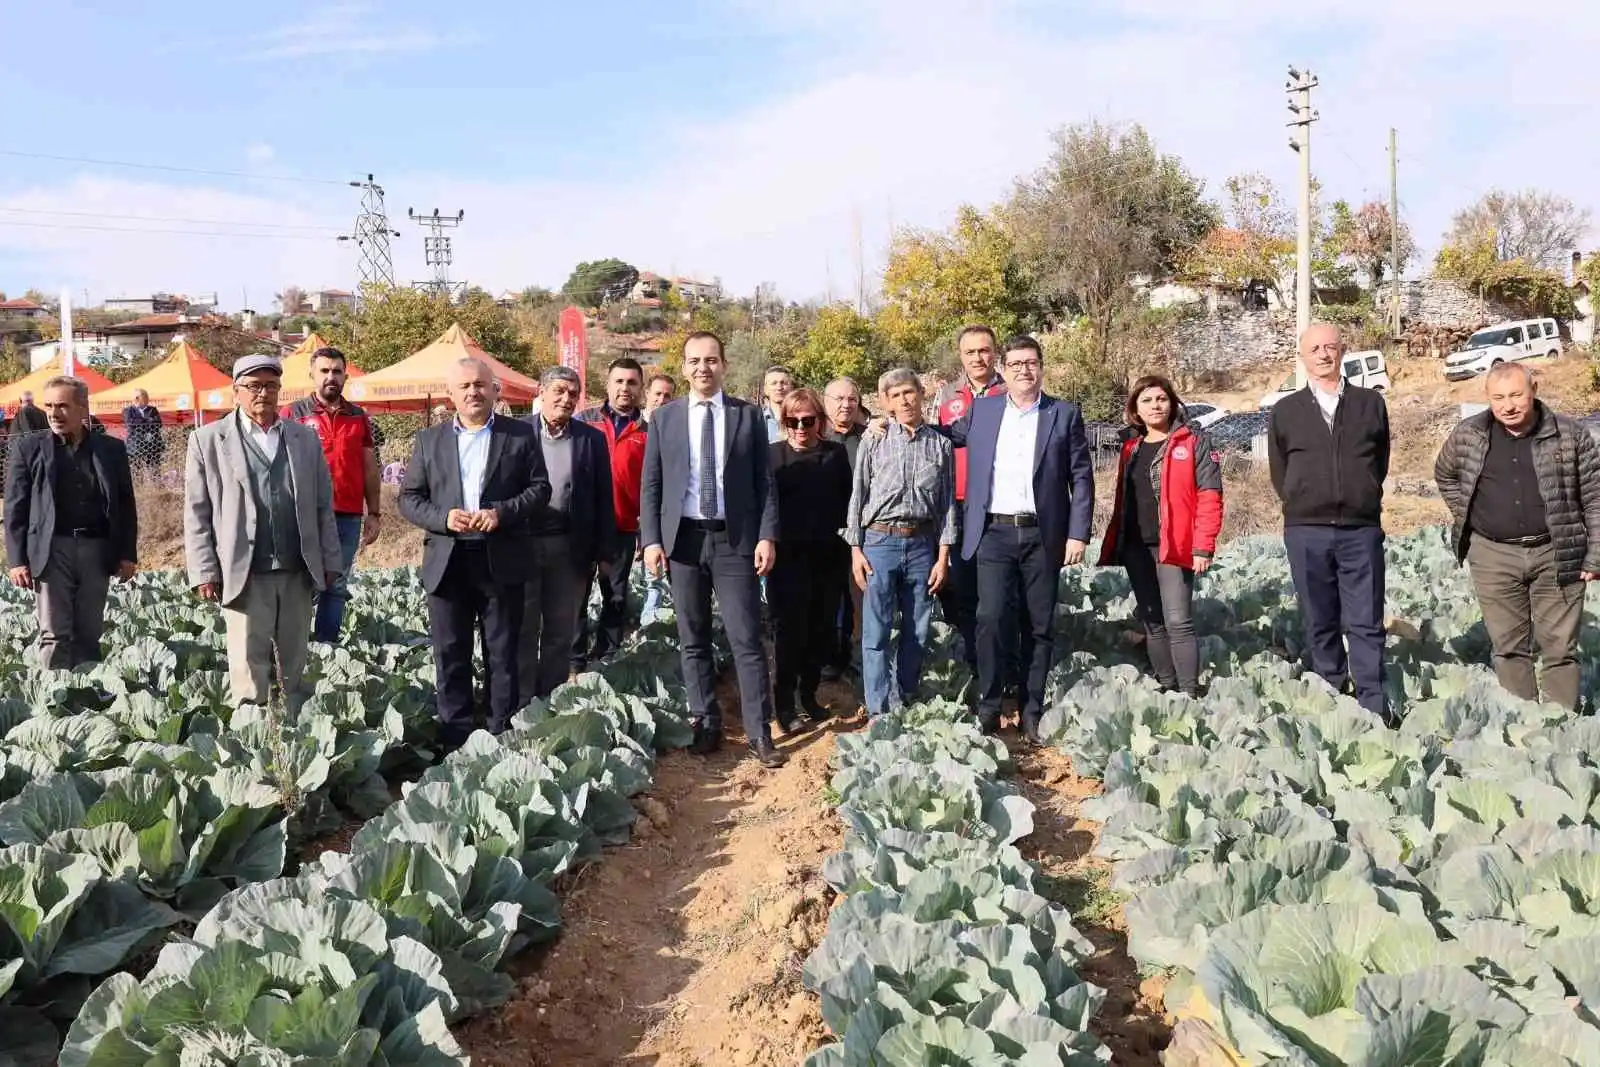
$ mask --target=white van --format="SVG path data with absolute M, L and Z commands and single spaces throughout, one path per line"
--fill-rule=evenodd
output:
M 1447 356 L 1444 368 L 1444 376 L 1451 381 L 1463 380 L 1483 374 L 1496 364 L 1544 356 L 1560 356 L 1561 348 L 1558 325 L 1554 319 L 1532 319 L 1504 323 L 1483 329 L 1471 335 L 1460 350 Z
M 1370 350 L 1345 354 L 1342 374 L 1350 384 L 1372 389 L 1384 394 L 1392 387 L 1385 358 L 1381 351 Z M 1270 408 L 1296 390 L 1296 373 L 1291 373 L 1278 388 L 1262 397 L 1260 404 L 1261 409 Z

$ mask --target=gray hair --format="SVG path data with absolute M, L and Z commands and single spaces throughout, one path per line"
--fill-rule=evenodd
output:
M 1537 388 L 1537 377 L 1533 368 L 1521 362 L 1500 362 L 1491 366 L 1485 377 L 1485 384 L 1486 390 L 1490 381 L 1516 374 L 1522 376 L 1525 385 L 1532 391 Z
M 457 367 L 473 367 L 483 372 L 487 373 L 493 385 L 498 386 L 498 378 L 493 369 L 484 359 L 471 355 L 460 357 L 456 362 Z
M 842 376 L 829 381 L 824 388 L 824 395 L 836 385 L 847 385 L 854 390 L 859 398 L 861 391 L 859 386 L 852 377 Z
M 541 389 L 547 389 L 555 382 L 559 381 L 569 383 L 576 389 L 581 390 L 582 384 L 580 376 L 575 369 L 562 365 L 551 367 L 544 371 L 540 378 Z
M 72 390 L 75 403 L 88 406 L 89 389 L 86 382 L 76 377 L 64 375 L 56 375 L 47 380 L 44 385 L 44 391 L 59 388 L 67 388 Z
M 886 394 L 890 389 L 907 384 L 915 386 L 920 394 L 923 390 L 922 383 L 914 371 L 905 367 L 900 367 L 883 372 L 878 381 L 878 390 L 880 394 Z

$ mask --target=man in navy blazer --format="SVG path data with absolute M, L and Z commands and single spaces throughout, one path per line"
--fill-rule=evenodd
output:
M 1006 395 L 975 399 L 970 413 L 948 430 L 954 444 L 967 447 L 968 475 L 961 558 L 976 561 L 979 589 L 977 616 L 978 716 L 983 732 L 994 733 L 999 725 L 1008 638 L 1017 628 L 1007 624 L 1007 603 L 1022 606 L 1032 641 L 1021 651 L 1026 690 L 1021 699 L 1021 724 L 1024 737 L 1037 744 L 1045 683 L 1053 652 L 1053 622 L 1061 566 L 1080 563 L 1091 531 L 1094 487 L 1092 461 L 1079 406 L 1042 393 L 1042 348 L 1033 337 L 1021 336 L 1007 341 L 1001 363 L 1009 387 Z
M 400 493 L 399 512 L 425 531 L 421 579 L 428 596 L 430 631 L 434 646 L 438 716 L 445 748 L 459 748 L 474 726 L 473 648 L 479 629 L 483 632 L 490 732 L 501 733 L 524 702 L 519 691 L 517 655 L 525 588 L 536 562 L 531 522 L 550 500 L 551 489 L 535 429 L 524 422 L 493 414 L 500 388 L 488 364 L 468 356 L 450 368 L 447 386 L 457 415 L 417 434 Z
M 782 766 L 786 759 L 772 745 L 769 723 L 773 716 L 771 685 L 762 635 L 759 578 L 769 573 L 776 558 L 778 511 L 769 463 L 768 437 L 760 408 L 722 393 L 726 366 L 722 342 L 715 334 L 698 330 L 686 339 L 683 356 L 689 394 L 659 407 L 651 416 L 642 480 L 640 524 L 645 566 L 656 577 L 669 570 L 680 640 L 682 667 L 696 735 L 691 751 L 703 755 L 715 752 L 721 744 L 721 712 L 716 698 L 712 642 L 712 596 L 714 591 L 736 662 L 742 717 L 752 754 L 767 768 Z
M 536 512 L 530 522 L 535 541 L 535 567 L 525 587 L 524 609 L 518 655 L 519 693 L 522 698 L 545 698 L 567 678 L 589 581 L 598 564 L 608 573 L 616 529 L 612 503 L 612 470 L 605 433 L 572 417 L 581 398 L 581 379 L 574 369 L 556 365 L 541 376 L 540 411 L 526 419 L 534 427 L 551 487 L 550 504 Z

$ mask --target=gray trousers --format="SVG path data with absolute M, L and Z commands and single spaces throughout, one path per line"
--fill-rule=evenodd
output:
M 37 576 L 36 612 L 40 632 L 39 649 L 41 663 L 48 668 L 66 669 L 100 661 L 100 643 L 104 629 L 104 615 L 110 580 L 107 570 L 106 541 L 102 539 L 54 537 L 51 542 L 49 559 L 42 573 Z
M 518 642 L 518 690 L 520 702 L 526 704 L 529 699 L 543 699 L 568 679 L 573 646 L 588 580 L 588 571 L 573 561 L 571 539 L 565 534 L 536 537 L 536 566 L 524 589 L 524 609 Z
M 251 574 L 238 598 L 221 608 L 225 623 L 230 689 L 234 704 L 267 705 L 275 675 L 280 682 L 286 711 L 294 717 L 310 695 L 304 679 L 315 594 L 314 581 L 304 569 Z
M 1575 654 L 1583 610 L 1586 583 L 1580 581 L 1559 585 L 1554 545 L 1548 544 L 1533 548 L 1499 543 L 1473 536 L 1466 554 L 1492 648 L 1493 663 L 1500 686 L 1524 700 L 1543 700 L 1575 711 L 1579 703 L 1580 671 Z M 1535 647 L 1542 662 L 1542 676 L 1535 680 Z
M 1194 572 L 1175 566 L 1157 562 L 1158 549 L 1142 545 L 1125 545 L 1122 556 L 1136 600 L 1137 612 L 1146 634 L 1147 650 L 1156 679 L 1163 687 L 1193 694 L 1198 690 L 1199 661 L 1198 642 L 1191 618 Z

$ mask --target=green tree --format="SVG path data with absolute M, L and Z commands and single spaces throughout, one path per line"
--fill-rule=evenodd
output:
M 1570 318 L 1575 314 L 1574 297 L 1562 273 L 1531 265 L 1523 259 L 1500 260 L 1498 245 L 1490 235 L 1481 234 L 1464 244 L 1446 244 L 1436 253 L 1434 275 L 1455 282 L 1470 291 L 1517 307 L 1530 314 Z
M 821 307 L 806 334 L 805 340 L 789 363 L 799 383 L 819 388 L 834 377 L 849 376 L 860 382 L 875 382 L 882 362 L 882 347 L 871 322 L 848 303 L 839 302 Z
M 882 284 L 884 304 L 876 317 L 876 327 L 886 342 L 908 353 L 925 353 L 968 323 L 984 323 L 995 329 L 1002 338 L 1028 326 L 1032 309 L 1011 233 L 999 217 L 982 213 L 969 205 L 962 205 L 949 232 L 903 229 L 894 236 Z
M 438 338 L 453 323 L 458 323 L 485 350 L 509 366 L 525 373 L 533 369 L 533 347 L 512 315 L 481 290 L 470 292 L 456 305 L 443 296 L 409 288 L 366 286 L 356 314 L 330 327 L 328 340 L 344 349 L 354 363 L 371 372 L 397 363 Z
M 274 350 L 274 346 L 259 339 L 252 334 L 231 326 L 203 326 L 185 330 L 185 339 L 203 355 L 212 365 L 228 373 L 234 362 L 243 356 L 259 352 Z
M 1329 240 L 1334 252 L 1350 261 L 1375 285 L 1383 280 L 1393 258 L 1393 245 L 1396 235 L 1394 222 L 1386 205 L 1378 201 L 1370 201 L 1354 211 L 1348 202 L 1340 200 L 1332 204 Z M 1408 226 L 1401 219 L 1398 231 L 1399 270 L 1403 273 L 1406 263 L 1415 255 L 1416 247 Z
M 1183 273 L 1192 278 L 1241 288 L 1254 281 L 1265 282 L 1282 301 L 1284 281 L 1293 275 L 1296 247 L 1294 212 L 1287 206 L 1276 184 L 1263 174 L 1253 172 L 1233 176 L 1226 181 L 1225 225 L 1212 228 L 1195 246 L 1183 261 Z
M 619 259 L 611 258 L 602 260 L 581 262 L 573 270 L 562 291 L 567 298 L 585 307 L 595 307 L 626 297 L 638 280 L 639 272 L 635 267 Z
M 1218 220 L 1217 210 L 1205 200 L 1203 182 L 1191 174 L 1177 157 L 1160 153 L 1146 131 L 1136 124 L 1124 132 L 1097 121 L 1057 131 L 1051 159 L 1037 173 L 1019 182 L 1006 212 L 1036 302 L 1058 312 L 1077 311 L 1085 317 L 1093 354 L 1103 362 L 1109 358 L 1113 333 L 1140 307 L 1131 277 L 1171 273 Z

